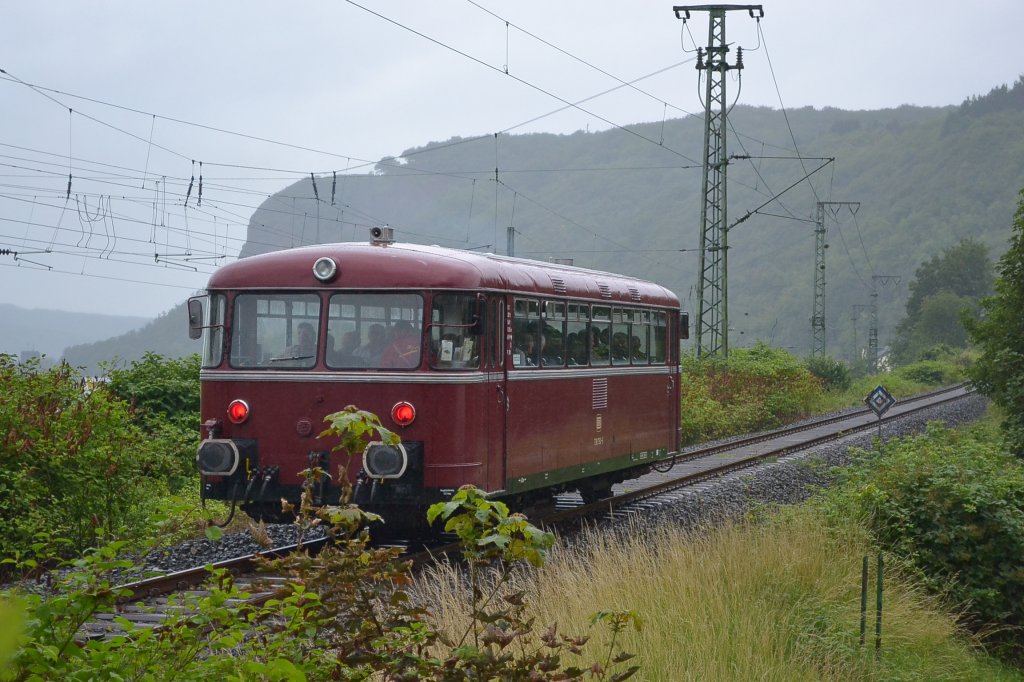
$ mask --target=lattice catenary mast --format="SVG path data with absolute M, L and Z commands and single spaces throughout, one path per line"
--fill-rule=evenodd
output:
M 872 370 L 879 371 L 878 334 L 878 289 L 879 285 L 883 287 L 890 285 L 897 286 L 900 282 L 902 277 L 891 275 L 873 275 L 872 278 L 870 318 L 870 323 L 868 345 L 868 354 Z
M 725 36 L 725 17 L 728 10 L 746 10 L 752 18 L 762 18 L 764 13 L 761 5 L 694 5 L 672 7 L 676 17 L 687 21 L 691 11 L 706 11 L 710 14 L 707 51 L 699 47 L 696 69 L 707 72 L 705 91 L 705 123 L 701 215 L 700 270 L 697 289 L 699 310 L 696 328 L 696 344 L 698 356 L 711 355 L 728 356 L 727 235 L 727 213 L 726 84 L 725 73 L 731 69 L 742 70 L 742 48 L 738 48 L 736 62 L 733 66 L 726 62 L 729 50 Z
M 857 322 L 859 321 L 861 313 L 866 310 L 870 310 L 871 306 L 867 304 L 853 304 L 851 307 L 851 323 L 852 331 L 853 351 L 851 355 L 851 367 L 863 359 L 860 352 L 857 341 Z
M 835 218 L 838 211 L 841 207 L 848 207 L 854 215 L 860 206 L 860 202 L 849 202 L 829 201 L 816 203 L 817 210 L 815 235 L 816 239 L 816 250 L 813 311 L 811 319 L 812 329 L 812 340 L 811 357 L 824 357 L 826 342 L 825 306 L 825 249 L 827 248 L 826 237 L 825 211 L 828 207 Z

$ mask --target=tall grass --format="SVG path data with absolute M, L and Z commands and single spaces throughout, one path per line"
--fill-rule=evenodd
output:
M 539 624 L 557 623 L 566 634 L 586 634 L 590 615 L 603 609 L 633 610 L 645 621 L 643 629 L 624 633 L 622 649 L 639 654 L 638 679 L 666 681 L 681 680 L 1024 679 L 981 659 L 957 630 L 952 617 L 921 592 L 895 567 L 886 574 L 882 656 L 876 664 L 871 634 L 864 648 L 858 645 L 861 557 L 872 552 L 857 524 L 831 530 L 810 508 L 783 511 L 763 524 L 740 523 L 693 535 L 669 526 L 629 528 L 625 531 L 586 532 L 570 544 L 561 543 L 542 570 L 522 576 Z M 439 564 L 419 579 L 417 593 L 428 602 L 443 630 L 455 636 L 465 631 L 467 598 L 456 567 Z M 608 633 L 596 627 L 582 663 L 590 663 L 608 643 Z

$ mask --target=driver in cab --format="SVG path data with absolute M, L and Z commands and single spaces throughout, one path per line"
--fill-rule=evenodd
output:
M 316 351 L 316 337 L 313 325 L 309 322 L 301 322 L 296 329 L 296 342 L 274 357 L 273 360 L 300 360 L 314 358 Z
M 419 335 L 408 321 L 400 321 L 393 326 L 394 338 L 391 344 L 386 348 L 381 356 L 381 367 L 386 368 L 403 368 L 408 369 L 417 367 L 419 363 L 420 345 Z

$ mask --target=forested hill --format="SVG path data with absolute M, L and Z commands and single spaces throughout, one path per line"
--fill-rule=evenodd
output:
M 1024 185 L 1024 80 L 1012 88 L 1001 88 L 958 106 L 860 111 L 806 108 L 789 111 L 736 106 L 729 115 L 729 154 L 753 157 L 730 160 L 727 223 L 732 224 L 823 163 L 811 157 L 835 157 L 836 161 L 813 175 L 814 193 L 805 181 L 733 228 L 729 235 L 729 310 L 733 344 L 748 345 L 759 339 L 803 353 L 810 348 L 815 252 L 813 223 L 817 201 L 861 201 L 857 215 L 843 208 L 827 220 L 826 303 L 829 353 L 844 358 L 853 351 L 852 306 L 869 303 L 872 275 L 902 276 L 900 286 L 879 286 L 881 344 L 902 316 L 907 286 L 919 264 L 969 236 L 989 245 L 994 258 L 1005 249 L 1018 192 Z M 658 281 L 677 292 L 690 310 L 695 310 L 699 236 L 702 120 L 693 117 L 592 133 L 505 135 L 449 140 L 406 151 L 397 159 L 384 159 L 370 174 L 318 177 L 316 201 L 311 179 L 301 180 L 265 201 L 251 220 L 243 256 L 320 241 L 365 240 L 368 225 L 390 224 L 399 240 L 506 252 L 506 227 L 516 228 L 515 254 L 541 259 L 572 258 L 578 265 L 633 274 Z M 867 319 L 860 319 L 859 340 L 867 339 Z M 796 147 L 805 160 L 772 157 L 793 157 Z
M 788 111 L 737 106 L 730 111 L 728 144 L 730 159 L 727 224 L 731 225 L 761 205 L 761 211 L 734 225 L 729 234 L 729 309 L 732 345 L 749 345 L 760 339 L 802 354 L 810 349 L 815 256 L 814 219 L 817 201 L 861 201 L 856 217 L 843 208 L 827 219 L 826 283 L 827 352 L 842 359 L 852 355 L 854 336 L 862 347 L 868 335 L 866 314 L 853 324 L 853 306 L 869 304 L 872 275 L 901 276 L 902 284 L 879 286 L 880 342 L 884 347 L 903 314 L 907 287 L 918 265 L 969 236 L 989 246 L 994 259 L 1006 248 L 1018 192 L 1024 185 L 1024 78 L 1015 84 L 946 108 L 903 107 L 877 111 L 802 108 Z M 703 123 L 692 117 L 591 133 L 484 135 L 430 143 L 383 160 L 369 173 L 317 176 L 316 198 L 309 177 L 268 198 L 252 216 L 242 256 L 318 242 L 365 240 L 369 226 L 389 224 L 398 240 L 506 252 L 506 227 L 516 229 L 515 254 L 539 259 L 572 258 L 577 265 L 631 274 L 657 281 L 677 292 L 688 309 L 696 312 Z M 131 347 L 167 353 L 182 352 L 185 312 L 170 311 L 177 324 L 152 325 L 133 336 Z M 109 356 L 113 346 L 98 344 L 75 349 L 79 358 Z M 835 161 L 810 176 L 815 190 L 800 179 L 823 163 L 814 157 L 835 157 Z
M 15 356 L 39 354 L 51 361 L 59 359 L 67 347 L 106 338 L 113 334 L 125 333 L 142 327 L 148 322 L 147 318 L 126 316 L 106 315 L 39 309 L 27 309 L 11 304 L 0 304 L 0 352 Z
M 153 351 L 168 357 L 179 357 L 201 352 L 201 342 L 188 338 L 187 317 L 183 303 L 134 330 L 103 341 L 73 345 L 66 348 L 63 356 L 72 366 L 82 368 L 88 374 L 98 374 L 102 372 L 104 363 L 119 367 L 127 366 L 131 361 L 141 358 L 146 351 Z

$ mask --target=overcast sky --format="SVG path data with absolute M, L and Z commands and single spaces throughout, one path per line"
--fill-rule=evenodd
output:
M 693 49 L 707 43 L 707 12 L 695 12 L 686 24 L 674 16 L 671 3 L 644 1 L 477 0 L 320 2 L 4 0 L 0 28 L 0 117 L 0 247 L 13 253 L 0 256 L 0 301 L 21 306 L 154 317 L 203 287 L 213 268 L 238 254 L 250 215 L 266 196 L 311 173 L 365 172 L 373 161 L 431 141 L 493 133 L 593 131 L 701 112 Z M 727 14 L 727 40 L 745 49 L 741 89 L 730 79 L 729 94 L 744 104 L 792 108 L 807 106 L 863 110 L 912 105 L 945 106 L 1015 81 L 1024 71 L 1024 4 L 1018 0 L 964 2 L 767 0 L 759 23 L 740 10 Z M 556 110 L 614 88 L 574 109 Z M 638 78 L 635 89 L 620 86 Z

